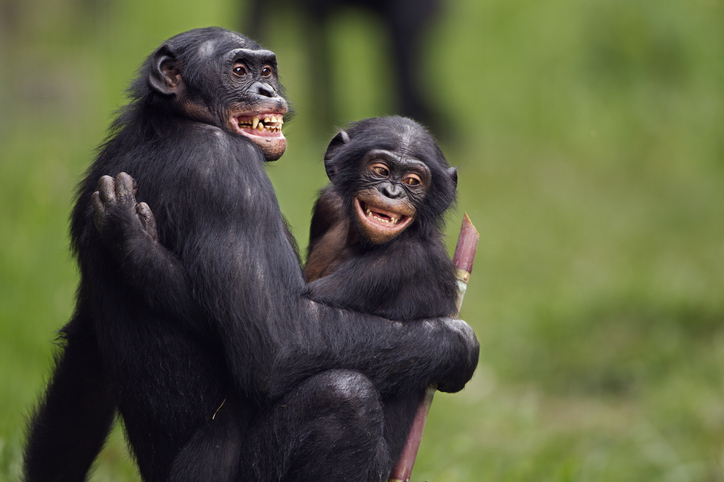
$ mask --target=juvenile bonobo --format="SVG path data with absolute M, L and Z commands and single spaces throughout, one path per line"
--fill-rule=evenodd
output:
M 325 167 L 331 182 L 322 192 L 314 207 L 305 273 L 308 279 L 307 294 L 311 299 L 331 305 L 404 321 L 454 314 L 456 307 L 457 292 L 454 266 L 446 252 L 441 233 L 443 214 L 455 199 L 457 172 L 447 162 L 433 137 L 421 126 L 410 119 L 401 117 L 363 119 L 338 133 L 331 142 L 324 157 Z M 409 393 L 401 392 L 382 397 L 385 420 L 385 436 L 391 454 L 396 459 L 400 454 L 424 391 L 419 388 Z
M 446 252 L 441 233 L 444 211 L 455 201 L 457 173 L 447 162 L 433 137 L 422 126 L 405 117 L 382 117 L 362 120 L 339 132 L 330 143 L 324 157 L 325 167 L 331 182 L 322 192 L 314 208 L 305 273 L 309 282 L 308 293 L 315 300 L 397 320 L 409 320 L 454 314 L 456 298 L 455 269 Z
M 303 296 L 305 280 L 263 163 L 280 158 L 287 143 L 280 131 L 287 108 L 278 79 L 276 55 L 237 33 L 217 28 L 196 29 L 171 38 L 147 58 L 130 90 L 131 100 L 114 123 L 109 136 L 79 187 L 71 221 L 71 238 L 81 277 L 74 316 L 62 331 L 62 349 L 46 393 L 30 424 L 23 471 L 27 481 L 84 480 L 119 410 L 135 460 L 145 481 L 212 480 L 296 481 L 319 480 L 383 480 L 393 463 L 383 434 L 381 396 L 418 390 L 432 382 L 449 391 L 461 390 L 477 364 L 478 345 L 472 330 L 463 321 L 440 318 L 405 324 L 318 304 Z

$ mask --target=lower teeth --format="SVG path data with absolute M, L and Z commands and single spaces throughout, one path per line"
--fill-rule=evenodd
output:
M 388 224 L 397 224 L 397 221 L 394 219 L 388 219 L 382 218 L 372 213 L 370 209 L 366 209 L 366 213 L 368 217 L 373 217 L 377 220 Z

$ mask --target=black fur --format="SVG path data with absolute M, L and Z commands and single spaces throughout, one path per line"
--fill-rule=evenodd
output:
M 417 392 L 432 381 L 449 391 L 460 390 L 471 376 L 477 362 L 478 344 L 471 329 L 459 320 L 439 319 L 403 324 L 320 305 L 302 296 L 305 283 L 258 146 L 223 125 L 226 102 L 247 100 L 234 98 L 219 76 L 226 75 L 221 58 L 233 48 L 259 49 L 258 45 L 237 34 L 216 28 L 193 30 L 170 39 L 146 62 L 131 90 L 131 101 L 114 125 L 110 136 L 79 186 L 71 224 L 72 247 L 82 273 L 74 316 L 62 330 L 63 348 L 45 396 L 32 419 L 25 452 L 24 473 L 26 481 L 83 481 L 109 429 L 116 408 L 122 416 L 130 445 L 144 480 L 382 480 L 391 467 L 390 454 L 381 433 L 380 398 L 394 393 Z M 148 203 L 156 213 L 157 239 L 144 204 L 137 205 L 125 176 L 114 179 L 118 196 L 110 200 L 108 177 L 100 185 L 104 200 L 94 199 L 100 231 L 95 226 L 91 198 L 102 175 L 130 172 L 138 182 L 137 200 Z M 169 95 L 158 82 L 160 67 L 167 83 L 182 77 L 184 88 Z M 152 61 L 170 52 L 178 61 L 170 68 Z

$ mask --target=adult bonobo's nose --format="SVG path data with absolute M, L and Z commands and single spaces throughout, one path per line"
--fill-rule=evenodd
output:
M 249 87 L 248 92 L 256 94 L 261 96 L 268 97 L 274 97 L 277 95 L 275 89 L 269 84 L 258 81 Z

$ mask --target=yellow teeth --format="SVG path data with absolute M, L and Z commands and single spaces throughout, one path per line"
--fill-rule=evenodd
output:
M 267 115 L 262 119 L 256 115 L 253 119 L 244 121 L 240 120 L 237 121 L 239 128 L 245 128 L 255 130 L 262 133 L 265 129 L 270 132 L 281 132 L 284 121 L 282 115 Z
M 395 225 L 399 222 L 400 218 L 392 217 L 390 219 L 382 218 L 373 213 L 369 208 L 366 208 L 365 211 L 368 218 L 373 218 L 377 221 Z

